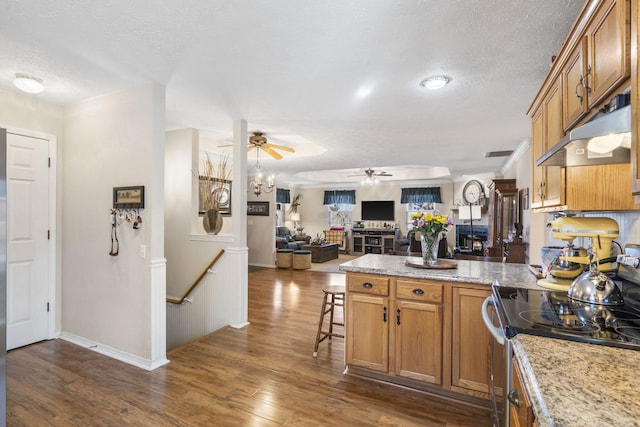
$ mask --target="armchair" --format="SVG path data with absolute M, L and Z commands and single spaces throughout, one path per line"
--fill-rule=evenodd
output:
M 399 252 L 421 252 L 421 248 L 420 241 L 415 239 L 415 232 L 412 230 L 408 231 L 406 237 L 403 237 L 399 228 L 396 230 L 396 234 L 394 247 L 394 251 Z
M 297 250 L 303 246 L 309 244 L 312 236 L 306 235 L 302 238 L 298 236 L 293 236 L 288 228 L 283 226 L 278 226 L 280 227 L 276 227 L 276 248 L 279 249 L 284 248 Z

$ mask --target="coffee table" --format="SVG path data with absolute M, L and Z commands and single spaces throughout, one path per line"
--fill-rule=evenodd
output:
M 327 243 L 329 244 L 315 245 L 305 245 L 301 247 L 302 250 L 311 250 L 311 261 L 315 263 L 320 263 L 328 261 L 334 259 L 338 259 L 338 253 L 339 245 L 336 243 Z

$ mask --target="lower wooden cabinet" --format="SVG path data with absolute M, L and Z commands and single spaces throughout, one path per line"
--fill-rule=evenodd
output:
M 490 400 L 490 349 L 492 338 L 483 323 L 480 309 L 484 300 L 491 292 L 489 287 L 476 285 L 354 273 L 347 273 L 345 362 L 348 367 L 356 367 L 371 372 L 373 376 L 410 387 L 414 384 L 418 389 L 420 384 L 446 391 L 449 396 L 459 394 Z M 498 350 L 494 355 L 498 358 L 496 366 L 504 366 L 502 351 Z M 502 382 L 503 369 L 498 369 L 498 381 Z
M 512 367 L 512 388 L 509 392 L 508 398 L 510 407 L 509 417 L 511 426 L 516 427 L 530 427 L 538 425 L 535 418 L 529 396 L 526 392 L 516 358 L 514 356 Z
M 441 385 L 443 381 L 442 374 L 442 365 L 443 351 L 442 344 L 443 330 L 442 303 L 442 284 L 420 281 L 398 280 L 396 282 L 395 320 L 393 325 L 395 340 L 393 348 L 395 363 L 394 371 L 397 375 L 429 383 Z
M 451 385 L 453 390 L 486 398 L 490 398 L 491 347 L 493 338 L 485 326 L 482 319 L 481 308 L 484 300 L 491 295 L 491 289 L 453 285 L 452 290 L 452 359 Z M 494 366 L 502 367 L 506 366 L 502 349 L 493 352 L 495 360 Z M 504 384 L 504 368 L 495 370 L 495 384 Z M 496 395 L 501 396 L 503 392 L 502 387 L 496 387 Z

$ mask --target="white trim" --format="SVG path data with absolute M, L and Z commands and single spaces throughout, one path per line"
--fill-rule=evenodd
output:
M 167 322 L 166 317 L 166 258 L 151 259 L 151 290 L 150 294 L 151 322 L 151 360 L 150 364 L 151 370 L 169 363 L 166 357 L 166 326 Z
M 48 154 L 51 164 L 48 170 L 48 229 L 50 232 L 50 237 L 48 241 L 48 293 L 49 311 L 47 321 L 47 335 L 48 339 L 54 339 L 57 335 L 56 324 L 57 302 L 56 295 L 58 286 L 57 283 L 57 243 L 59 239 L 57 232 L 57 136 L 52 134 L 9 126 L 0 124 L 0 127 L 5 128 L 8 134 L 19 135 L 47 141 Z
M 189 234 L 189 241 L 196 241 L 219 242 L 232 243 L 235 241 L 234 236 L 229 234 L 221 235 L 199 234 Z
M 59 337 L 59 338 L 85 348 L 134 366 L 150 371 L 169 363 L 165 358 L 165 362 L 161 364 L 142 357 L 125 352 L 100 343 L 94 342 L 68 332 L 62 332 Z

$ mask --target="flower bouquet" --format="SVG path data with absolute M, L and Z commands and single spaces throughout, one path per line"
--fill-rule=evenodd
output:
M 424 264 L 436 264 L 437 258 L 438 243 L 440 239 L 440 233 L 448 231 L 448 226 L 453 225 L 452 220 L 445 215 L 439 215 L 438 211 L 432 212 L 417 212 L 411 215 L 411 223 L 413 231 L 420 234 L 423 258 Z

